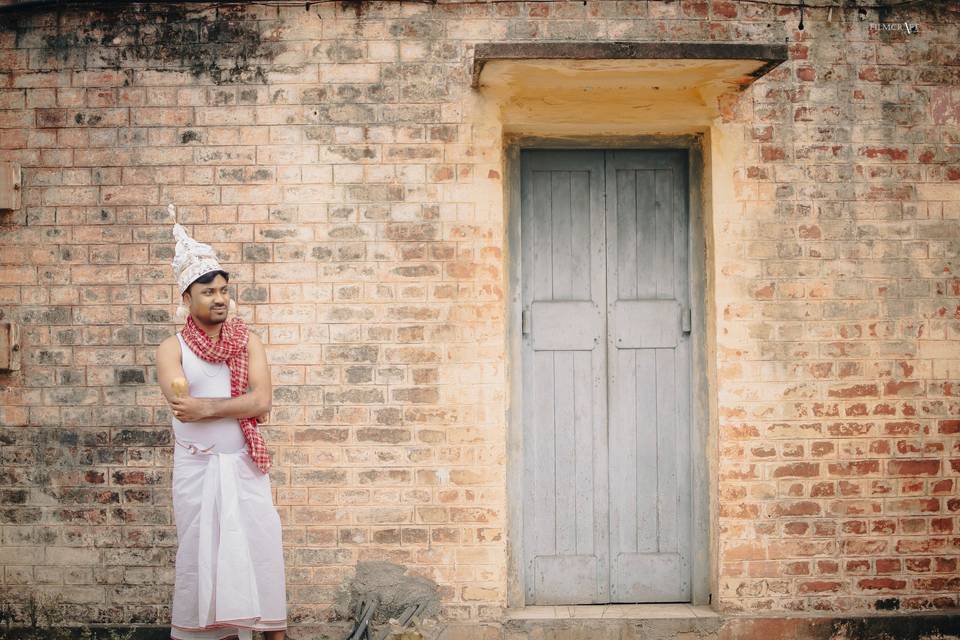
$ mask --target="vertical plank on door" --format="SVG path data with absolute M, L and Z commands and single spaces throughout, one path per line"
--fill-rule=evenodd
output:
M 532 261 L 524 272 L 524 282 L 530 277 L 530 294 L 542 297 L 552 294 L 553 255 L 552 248 L 552 200 L 551 173 L 544 171 L 524 171 L 524 178 L 529 173 L 529 194 L 530 201 L 527 208 L 536 212 L 523 221 L 525 231 L 522 242 L 529 245 L 532 251 Z
M 617 171 L 615 182 L 607 188 L 614 187 L 618 211 L 623 213 L 616 218 L 616 225 L 611 227 L 608 233 L 612 233 L 617 247 L 617 261 L 615 266 L 619 273 L 617 294 L 624 298 L 636 298 L 643 276 L 636 267 L 638 250 L 637 241 L 641 234 L 636 216 L 637 200 L 644 195 L 637 190 L 642 190 L 644 186 L 643 182 L 637 180 L 637 171 L 629 170 Z
M 551 180 L 551 205 L 550 212 L 552 220 L 551 228 L 552 268 L 552 294 L 550 298 L 554 300 L 570 300 L 572 284 L 571 277 L 571 260 L 574 249 L 573 244 L 571 218 L 571 171 L 550 171 L 549 175 Z
M 675 234 L 678 223 L 682 219 L 675 207 L 673 200 L 674 182 L 676 178 L 673 170 L 661 170 L 649 173 L 655 175 L 655 190 L 653 196 L 653 215 L 646 216 L 655 221 L 655 241 L 653 247 L 653 262 L 651 272 L 655 276 L 656 287 L 648 297 L 657 298 L 668 298 L 675 297 L 675 284 L 677 280 L 677 265 L 674 260 L 674 256 L 678 239 Z
M 634 389 L 621 399 L 628 403 L 631 398 L 635 398 L 635 421 L 621 424 L 620 430 L 635 430 L 638 450 L 636 479 L 633 487 L 624 487 L 625 496 L 630 495 L 637 505 L 638 517 L 636 523 L 638 543 L 633 551 L 637 553 L 655 553 L 658 549 L 657 545 L 659 530 L 660 514 L 657 508 L 659 492 L 658 472 L 657 421 L 650 418 L 657 415 L 657 390 L 656 363 L 653 350 L 647 349 L 622 350 L 633 355 L 635 364 L 630 374 L 634 381 Z
M 677 439 L 679 430 L 677 420 L 678 389 L 676 383 L 675 353 L 673 349 L 646 349 L 654 357 L 655 365 L 651 373 L 655 383 L 655 405 L 656 425 L 654 446 L 657 452 L 655 467 L 657 479 L 657 501 L 655 510 L 658 519 L 657 544 L 651 551 L 656 551 L 677 553 L 679 549 L 678 540 L 679 528 L 677 503 L 679 499 Z
M 531 520 L 527 528 L 532 532 L 535 547 L 545 553 L 554 553 L 556 549 L 555 522 L 557 517 L 554 464 L 555 441 L 554 390 L 554 352 L 538 352 L 533 354 L 534 360 L 533 376 L 531 378 L 535 391 L 533 399 L 536 409 L 529 442 L 532 450 L 530 452 L 533 463 L 529 469 L 532 473 L 531 492 L 534 497 L 538 516 L 535 520 Z
M 571 279 L 570 299 L 587 300 L 593 299 L 594 279 L 603 279 L 602 265 L 593 264 L 594 254 L 591 249 L 591 233 L 602 234 L 603 229 L 596 229 L 589 216 L 582 213 L 591 210 L 591 174 L 585 171 L 578 171 L 571 174 L 570 186 L 571 211 L 577 215 L 571 215 L 571 240 L 576 245 L 578 250 L 572 251 L 570 263 Z
M 646 206 L 655 199 L 656 171 L 637 168 L 632 171 L 635 175 L 638 188 L 638 194 L 634 210 L 623 214 L 637 219 L 635 236 L 628 239 L 637 247 L 632 255 L 627 257 L 618 256 L 618 271 L 616 276 L 619 280 L 622 274 L 637 278 L 637 283 L 634 296 L 627 291 L 622 289 L 620 299 L 641 299 L 657 297 L 657 282 L 662 276 L 655 269 L 657 263 L 650 259 L 657 253 L 659 244 L 658 230 L 662 228 L 667 221 L 659 220 L 656 216 L 646 215 Z
M 574 351 L 559 351 L 554 354 L 554 412 L 555 444 L 553 473 L 555 477 L 557 514 L 555 521 L 557 545 L 555 550 L 558 555 L 576 555 L 576 473 L 574 407 L 575 394 L 573 364 Z
M 595 489 L 594 474 L 596 470 L 591 462 L 594 451 L 594 436 L 595 426 L 592 421 L 596 415 L 591 406 L 594 402 L 593 390 L 591 354 L 583 351 L 573 352 L 573 369 L 575 393 L 574 402 L 575 445 L 575 480 L 576 548 L 575 553 L 579 555 L 592 554 L 595 548 L 595 537 L 594 530 L 598 520 L 594 517 Z
M 638 462 L 639 442 L 637 430 L 629 427 L 638 420 L 637 405 L 624 403 L 615 407 L 609 405 L 609 461 L 611 470 L 617 470 L 617 474 L 611 473 L 610 524 L 611 549 L 628 549 L 636 552 L 638 546 L 638 530 L 639 506 L 637 498 L 638 474 L 642 472 Z M 636 352 L 628 350 L 616 350 L 610 355 L 616 374 L 611 384 L 616 387 L 613 397 L 631 397 L 637 385 L 636 370 Z

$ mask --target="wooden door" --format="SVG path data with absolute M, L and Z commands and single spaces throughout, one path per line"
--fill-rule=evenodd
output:
M 526 594 L 530 603 L 594 603 L 608 600 L 608 554 L 606 434 L 606 361 L 605 310 L 604 168 L 602 151 L 543 152 L 531 151 L 522 153 L 522 263 L 525 330 L 523 357 L 525 399 L 524 444 L 526 483 L 524 510 L 524 546 L 528 554 Z
M 689 339 L 685 333 L 688 309 L 686 159 L 682 151 L 611 151 L 606 156 L 607 230 L 608 355 L 610 476 L 618 480 L 610 483 L 610 578 L 612 602 L 668 602 L 690 600 L 691 485 L 689 455 Z
M 682 324 L 688 304 L 686 236 L 686 157 L 684 152 L 535 150 L 521 153 L 523 349 L 523 434 L 525 495 L 523 509 L 525 593 L 528 604 L 689 601 L 690 482 L 689 477 L 689 348 Z

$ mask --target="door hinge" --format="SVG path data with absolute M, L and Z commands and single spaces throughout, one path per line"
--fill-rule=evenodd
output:
M 681 329 L 684 334 L 688 334 L 691 333 L 692 323 L 692 312 L 690 307 L 685 306 L 682 308 L 681 319 Z
M 523 336 L 529 335 L 530 331 L 530 313 L 528 309 L 523 309 L 521 313 L 521 331 Z

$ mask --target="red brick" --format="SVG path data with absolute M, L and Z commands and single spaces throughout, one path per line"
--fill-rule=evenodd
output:
M 862 579 L 857 581 L 858 588 L 865 591 L 897 591 L 905 589 L 907 585 L 906 580 L 901 580 L 886 578 L 871 578 L 869 579 Z
M 859 476 L 879 473 L 880 469 L 880 461 L 876 460 L 864 460 L 862 461 L 835 463 L 831 463 L 827 465 L 828 474 L 832 476 Z
M 847 386 L 833 386 L 828 389 L 828 396 L 832 397 L 847 398 L 870 397 L 879 395 L 878 385 L 866 383 Z
M 763 145 L 761 148 L 761 158 L 766 162 L 770 162 L 787 159 L 787 152 L 783 147 L 771 145 Z
M 938 429 L 940 434 L 950 435 L 960 433 L 960 420 L 942 420 L 938 422 Z
M 776 478 L 793 477 L 817 477 L 820 472 L 820 465 L 817 463 L 791 463 L 793 464 L 784 465 L 776 467 L 773 472 L 772 477 Z
M 940 460 L 891 460 L 887 462 L 887 474 L 892 477 L 903 476 L 925 476 L 936 475 L 940 474 L 941 464 Z
M 798 584 L 798 593 L 803 594 L 830 593 L 837 593 L 843 591 L 844 587 L 843 583 L 834 581 L 800 581 Z

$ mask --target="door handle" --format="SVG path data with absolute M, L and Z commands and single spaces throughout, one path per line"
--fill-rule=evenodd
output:
M 681 312 L 681 332 L 684 334 L 690 334 L 692 329 L 692 312 L 690 306 L 683 306 Z
M 530 313 L 528 309 L 523 309 L 521 313 L 521 331 L 523 336 L 528 336 L 530 332 Z

